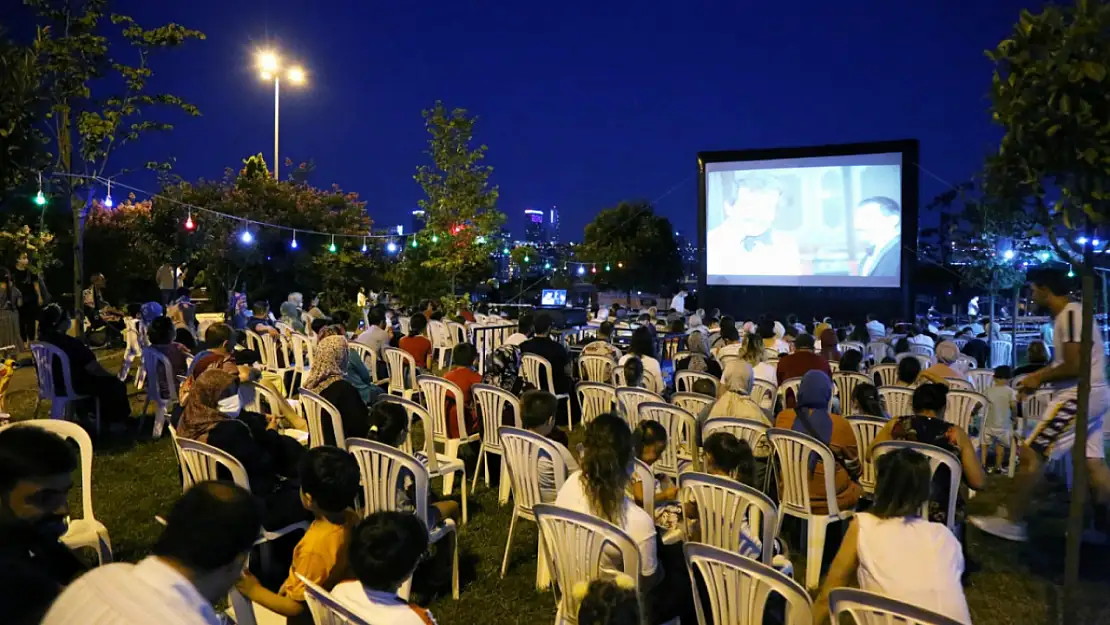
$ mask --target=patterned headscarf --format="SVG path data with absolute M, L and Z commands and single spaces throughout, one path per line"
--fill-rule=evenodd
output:
M 321 393 L 335 382 L 343 379 L 346 373 L 348 362 L 348 343 L 345 337 L 336 335 L 324 338 L 318 342 L 314 356 L 311 372 L 303 387 L 308 390 L 317 393 Z
M 483 382 L 487 384 L 492 384 L 511 392 L 516 392 L 516 386 L 520 379 L 519 374 L 520 350 L 514 345 L 503 345 L 492 352 L 485 364 L 485 370 Z
M 218 411 L 218 403 L 224 391 L 237 381 L 237 377 L 218 368 L 209 368 L 198 377 L 190 390 L 178 428 L 178 436 L 206 443 L 207 435 L 214 427 L 228 418 Z

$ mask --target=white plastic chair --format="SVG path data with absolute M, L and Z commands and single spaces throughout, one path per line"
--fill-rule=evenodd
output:
M 1011 359 L 1013 352 L 1013 343 L 1008 340 L 995 339 L 991 341 L 991 366 L 994 367 L 1011 364 Z
M 513 394 L 497 386 L 485 384 L 474 384 L 471 388 L 473 402 L 483 425 L 481 440 L 471 491 L 475 491 L 480 474 L 484 471 L 486 486 L 490 486 L 489 454 L 497 455 L 502 458 L 499 483 L 499 502 L 503 504 L 508 501 L 510 484 L 503 456 L 503 447 L 500 440 L 499 433 L 506 407 L 511 411 L 513 427 L 522 428 L 520 400 Z
M 861 373 L 853 372 L 835 372 L 832 376 L 832 381 L 836 388 L 840 403 L 840 414 L 850 414 L 854 412 L 853 405 L 853 393 L 855 388 L 860 384 L 871 384 L 872 380 L 869 376 Z
M 623 409 L 625 419 L 633 430 L 638 424 L 640 419 L 638 409 L 640 404 L 647 402 L 652 402 L 665 403 L 665 399 L 656 393 L 644 389 L 632 387 L 618 387 L 615 392 L 617 398 L 618 406 Z
M 452 597 L 457 600 L 459 596 L 459 560 L 456 524 L 451 519 L 444 519 L 434 527 L 430 524 L 429 488 L 430 472 L 418 458 L 385 444 L 361 438 L 352 437 L 346 441 L 346 448 L 355 458 L 360 468 L 363 490 L 364 516 L 374 512 L 401 510 L 402 502 L 399 496 L 406 475 L 413 480 L 414 494 L 411 503 L 415 508 L 414 514 L 428 527 L 430 543 L 435 543 L 450 535 L 453 554 L 452 571 Z M 402 584 L 397 594 L 407 600 L 411 590 L 412 577 Z
M 869 493 L 874 492 L 876 476 L 873 460 L 871 456 L 871 446 L 877 434 L 889 422 L 881 417 L 863 416 L 851 416 L 846 419 L 851 426 L 857 442 L 861 471 L 859 482 L 864 491 Z
M 883 386 L 878 389 L 879 396 L 883 401 L 889 415 L 893 418 L 913 415 L 912 400 L 914 389 L 904 387 L 892 386 Z
M 978 363 L 976 359 L 968 355 L 960 353 L 961 354 L 957 354 L 956 359 L 952 366 L 956 371 L 970 372 L 978 367 Z
M 828 363 L 831 373 L 835 374 L 835 373 L 839 372 L 839 361 L 829 361 Z
M 95 431 L 99 435 L 100 429 L 100 399 L 90 395 L 77 394 L 73 388 L 72 379 L 72 370 L 68 356 L 59 348 L 49 343 L 34 340 L 31 344 L 32 355 L 35 364 L 39 393 L 34 412 L 36 417 L 42 399 L 51 400 L 51 419 L 75 418 L 75 402 L 92 399 L 94 403 Z M 59 360 L 62 376 L 64 394 L 56 395 L 53 362 Z
M 768 496 L 756 489 L 728 478 L 701 473 L 688 472 L 679 477 L 678 484 L 683 493 L 692 500 L 697 509 L 698 539 L 692 542 L 711 545 L 730 552 L 740 553 L 742 526 L 746 521 L 753 532 L 758 532 L 762 546 L 762 552 L 758 559 L 768 566 L 772 565 L 777 514 L 776 506 Z
M 777 391 L 777 399 L 779 403 L 784 409 L 787 405 L 787 397 L 792 393 L 796 401 L 802 379 L 801 377 L 789 379 L 784 381 L 780 381 Z
M 151 347 L 143 349 L 141 364 L 146 371 L 146 393 L 147 397 L 141 414 L 145 416 L 150 404 L 154 402 L 155 408 L 154 421 L 152 431 L 152 436 L 157 439 L 161 434 L 165 424 L 167 414 L 171 408 L 179 402 L 178 385 L 173 373 L 172 364 L 166 355 Z
M 1049 389 L 1041 389 L 1021 400 L 1019 405 L 1022 416 L 1017 418 L 1013 431 L 1013 439 L 1008 468 L 1008 476 L 1012 478 L 1015 474 L 1017 465 L 1017 451 L 1023 445 L 1029 429 L 1027 425 L 1041 421 L 1050 402 L 1053 391 Z M 1062 460 L 1067 465 L 1071 465 L 1071 457 L 1066 457 Z
M 713 383 L 715 394 L 719 386 L 720 382 L 718 378 L 708 373 L 684 370 L 676 372 L 674 378 L 677 392 L 693 392 L 693 384 L 698 380 L 706 379 Z
M 931 476 L 935 474 L 941 465 L 947 466 L 950 472 L 949 497 L 947 508 L 947 526 L 955 535 L 956 531 L 955 515 L 960 483 L 962 476 L 962 466 L 958 457 L 948 451 L 936 446 L 914 441 L 891 441 L 878 442 L 872 449 L 872 461 L 877 463 L 878 459 L 886 453 L 900 449 L 911 449 L 925 455 L 929 461 Z M 927 500 L 922 506 L 922 518 L 928 519 L 929 503 Z
M 353 341 L 348 342 L 350 350 L 355 352 L 358 355 L 370 374 L 371 381 L 376 384 L 378 383 L 377 370 L 377 356 L 374 349 L 366 345 Z
M 909 343 L 909 350 L 911 354 L 926 356 L 931 363 L 935 358 L 935 349 L 931 346 L 914 343 Z
M 552 365 L 547 359 L 532 353 L 524 353 L 521 359 L 521 367 L 524 379 L 540 389 L 554 394 L 559 402 L 565 402 L 568 430 L 573 430 L 572 413 L 570 399 L 570 395 L 566 393 L 555 393 L 554 376 Z M 560 376 L 564 372 L 558 372 Z
M 407 411 L 410 422 L 415 418 L 422 423 L 424 435 L 424 448 L 422 452 L 413 452 L 413 455 L 424 461 L 430 478 L 444 477 L 444 488 L 446 493 L 447 477 L 459 473 L 461 477 L 461 485 L 462 523 L 466 524 L 468 520 L 468 507 L 466 469 L 463 461 L 436 452 L 433 419 L 426 408 L 411 400 L 388 395 L 382 397 L 379 401 L 399 404 Z M 410 430 L 409 438 L 405 443 L 405 448 L 412 449 L 411 434 Z
M 753 382 L 752 390 L 750 396 L 767 413 L 773 411 L 778 389 L 776 384 L 766 380 L 755 378 Z
M 691 414 L 676 406 L 660 402 L 645 402 L 638 405 L 639 421 L 652 420 L 661 424 L 667 434 L 667 442 L 660 456 L 652 467 L 653 472 L 664 474 L 677 481 L 683 460 L 693 461 L 699 453 L 696 444 L 697 422 Z
M 901 361 L 906 358 L 914 358 L 919 361 L 922 370 L 928 369 L 933 363 L 933 358 L 927 355 L 919 353 L 915 353 L 912 351 L 901 353 L 896 356 L 896 364 L 900 364 Z M 928 347 L 926 346 L 916 346 L 919 347 Z
M 645 511 L 654 519 L 655 508 L 654 503 L 654 488 L 655 476 L 650 466 L 638 458 L 633 458 L 632 478 L 629 482 L 627 492 L 630 497 L 633 497 L 632 482 L 640 482 L 642 494 L 641 507 Z
M 283 387 L 287 372 L 296 371 L 295 365 L 290 362 L 289 354 L 285 352 L 282 335 L 275 336 L 268 334 L 258 335 L 263 349 L 264 367 L 267 371 L 272 372 L 281 378 Z
M 398 317 L 398 322 L 401 330 L 401 334 L 407 336 L 410 332 L 410 317 Z
M 447 327 L 443 321 L 432 320 L 428 322 L 427 331 L 433 347 L 431 357 L 437 358 L 439 369 L 445 369 L 452 349 L 454 345 Z
M 585 354 L 580 356 L 578 360 L 579 376 L 582 381 L 587 382 L 605 383 L 608 384 L 612 383 L 613 373 L 617 367 L 617 363 L 615 359 L 606 356 Z
M 965 379 L 949 377 L 944 379 L 950 390 L 968 391 L 975 392 L 974 385 L 969 381 Z
M 245 348 L 256 351 L 262 360 L 263 365 L 267 365 L 267 354 L 260 335 L 253 330 L 249 329 L 242 330 L 245 340 Z
M 763 352 L 765 360 L 776 360 L 781 356 L 780 352 L 776 349 L 764 347 Z
M 770 428 L 766 434 L 778 461 L 778 471 L 781 478 L 779 515 L 778 524 L 787 515 L 807 521 L 807 547 L 805 585 L 807 589 L 816 589 L 819 583 L 825 538 L 829 524 L 847 519 L 854 514 L 853 510 L 840 511 L 836 497 L 835 475 L 837 465 L 829 447 L 820 441 L 806 434 L 778 428 Z M 825 469 L 824 474 L 826 498 L 828 506 L 828 514 L 813 513 L 809 489 L 811 472 L 809 466 L 811 454 L 816 454 Z
M 582 425 L 588 425 L 593 419 L 602 414 L 611 412 L 617 404 L 616 388 L 611 385 L 593 382 L 579 382 L 575 388 L 581 410 Z
M 885 342 L 874 341 L 867 344 L 864 356 L 873 362 L 878 363 L 892 354 L 893 350 L 890 344 Z
M 301 388 L 300 393 L 300 407 L 307 422 L 309 434 L 309 447 L 313 448 L 326 445 L 324 422 L 325 416 L 329 419 L 336 447 L 344 449 L 346 437 L 344 431 L 342 417 L 338 409 L 330 402 L 318 394 Z
M 888 363 L 886 364 L 877 364 L 872 367 L 870 371 L 872 378 L 878 378 L 877 382 L 877 386 L 888 386 L 893 387 L 897 382 L 897 364 Z
M 389 380 L 387 390 L 389 394 L 397 394 L 406 399 L 410 399 L 419 392 L 417 381 L 417 369 L 414 357 L 406 351 L 397 348 L 383 347 L 383 354 L 386 361 L 389 374 Z
M 994 373 L 992 369 L 981 368 L 979 369 L 973 369 L 968 373 L 971 379 L 975 390 L 980 393 L 985 393 L 988 388 L 993 385 Z
M 620 554 L 621 571 L 633 579 L 636 589 L 637 597 L 642 599 L 639 585 L 640 573 L 640 558 L 634 541 L 621 529 L 596 517 L 546 504 L 535 504 L 534 510 L 550 568 L 559 590 L 557 611 L 555 619 L 555 625 L 576 625 L 579 603 L 572 592 L 575 585 L 583 582 L 587 583 L 603 576 L 603 566 L 607 561 L 605 554 L 612 550 Z
M 831 590 L 829 597 L 831 623 L 840 623 L 842 615 L 850 615 L 852 622 L 879 625 L 962 625 L 959 621 L 916 606 L 895 600 L 882 595 L 852 588 L 839 588 Z
M 355 613 L 337 601 L 326 591 L 297 572 L 297 576 L 304 585 L 304 597 L 315 625 L 374 625 L 361 618 Z
M 692 392 L 690 393 L 676 393 L 671 396 L 671 403 L 685 410 L 695 416 L 700 414 L 705 407 L 711 405 L 715 402 L 714 398 Z
M 463 393 L 457 385 L 445 379 L 429 375 L 418 376 L 417 381 L 429 415 L 432 429 L 425 431 L 425 436 L 431 434 L 433 441 L 444 445 L 444 457 L 457 461 L 460 445 L 475 442 L 482 442 L 479 432 L 469 432 Z M 450 438 L 448 434 L 448 395 L 453 399 L 459 438 Z M 443 495 L 449 495 L 453 491 L 454 473 L 443 476 Z
M 89 547 L 96 549 L 100 565 L 111 563 L 113 557 L 109 533 L 105 526 L 95 518 L 92 500 L 92 465 L 94 457 L 92 443 L 88 433 L 77 424 L 55 419 L 32 419 L 9 424 L 0 428 L 0 431 L 15 427 L 36 427 L 47 431 L 65 440 L 72 440 L 78 445 L 81 474 L 82 519 L 66 519 L 67 529 L 61 540 L 70 550 Z
M 986 419 L 989 402 L 984 395 L 970 390 L 950 390 L 947 394 L 945 413 L 944 417 L 946 422 L 952 423 L 958 426 L 970 435 L 970 430 L 973 418 L 978 413 L 981 423 Z M 980 425 L 981 435 L 985 429 Z
M 509 479 L 512 483 L 513 509 L 500 575 L 505 578 L 517 518 L 536 521 L 534 507 L 542 502 L 538 469 L 541 453 L 550 459 L 552 463 L 555 493 L 562 487 L 567 477 L 567 467 L 554 443 L 541 435 L 521 429 L 502 426 L 498 428 L 504 450 L 504 464 L 507 468 Z M 538 554 L 536 588 L 546 588 L 551 584 L 543 540 L 538 544 Z
M 123 336 L 125 343 L 125 349 L 119 375 L 119 379 L 126 382 L 130 371 L 135 359 L 139 359 L 139 363 L 140 367 L 136 369 L 135 382 L 136 388 L 140 388 L 142 373 L 141 361 L 143 348 L 140 343 L 137 327 L 137 320 L 133 318 L 127 318 L 124 320 L 125 326 L 123 332 Z
M 684 547 L 685 558 L 694 593 L 694 600 L 699 625 L 758 625 L 763 623 L 767 602 L 772 593 L 780 594 L 786 602 L 784 625 L 809 625 L 813 623 L 813 606 L 809 594 L 798 583 L 769 566 L 738 554 L 705 544 L 687 543 Z M 699 576 L 703 581 L 708 597 L 704 599 L 698 583 Z M 709 605 L 709 615 L 702 605 L 707 601 Z
M 292 333 L 289 338 L 296 377 L 302 378 L 310 372 L 314 356 L 314 350 L 310 340 L 306 335 L 296 333 Z M 294 379 L 291 383 L 290 388 L 298 388 L 300 384 L 300 379 Z

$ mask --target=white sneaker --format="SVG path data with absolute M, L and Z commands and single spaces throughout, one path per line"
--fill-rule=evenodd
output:
M 1004 517 L 998 516 L 972 516 L 968 518 L 969 522 L 981 530 L 987 533 L 997 537 L 1012 541 L 1021 542 L 1026 542 L 1028 539 L 1027 529 L 1025 523 L 1015 523 Z

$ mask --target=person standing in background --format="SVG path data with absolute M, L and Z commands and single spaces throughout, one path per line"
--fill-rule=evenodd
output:
M 18 306 L 20 336 L 24 344 L 37 338 L 36 325 L 42 308 L 47 302 L 48 295 L 40 275 L 31 268 L 28 253 L 21 253 L 17 259 L 16 268 L 12 276 L 12 284 L 22 295 L 21 302 Z
M 173 300 L 176 290 L 176 271 L 172 264 L 167 262 L 162 264 L 157 270 L 156 275 L 156 279 L 161 295 L 161 303 L 166 306 Z

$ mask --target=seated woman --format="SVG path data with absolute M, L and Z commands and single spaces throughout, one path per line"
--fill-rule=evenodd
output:
M 855 435 L 849 423 L 839 414 L 830 413 L 828 409 L 833 387 L 831 380 L 824 372 L 813 370 L 804 375 L 799 387 L 797 407 L 780 412 L 776 419 L 775 427 L 807 434 L 830 447 L 835 461 L 834 478 L 835 496 L 839 510 L 851 509 L 855 506 L 863 492 L 857 481 L 860 474 L 859 455 Z M 820 515 L 828 512 L 825 478 L 826 466 L 811 453 L 811 475 L 809 489 L 813 512 Z
M 68 334 L 72 321 L 68 312 L 57 304 L 48 304 L 40 315 L 39 339 L 56 347 L 66 354 L 69 360 L 71 381 L 75 393 L 92 396 L 99 400 L 101 417 L 110 422 L 121 422 L 131 416 L 126 384 L 118 379 L 116 374 L 108 371 L 99 363 L 91 350 L 80 340 Z M 60 360 L 54 358 L 53 365 L 54 392 L 59 395 L 65 395 L 63 372 Z
M 814 606 L 815 624 L 822 625 L 829 623 L 829 592 L 836 588 L 850 586 L 858 580 L 861 589 L 936 612 L 965 625 L 972 623 L 961 581 L 965 563 L 959 542 L 944 525 L 929 522 L 919 516 L 922 504 L 930 497 L 930 469 L 927 457 L 913 450 L 897 450 L 883 455 L 877 461 L 877 479 L 874 504 L 867 512 L 857 514 L 848 528 Z
M 762 342 L 756 334 L 750 332 L 745 335 L 740 353 L 741 359 L 751 365 L 755 378 L 764 380 L 773 384 L 777 385 L 777 367 L 771 363 L 767 362 Z
M 839 366 L 839 371 L 844 372 L 852 372 L 863 373 L 863 358 L 860 351 L 853 349 L 849 349 L 840 357 Z
M 639 326 L 632 334 L 628 351 L 618 362 L 618 365 L 623 365 L 632 358 L 639 358 L 644 370 L 652 382 L 645 385 L 650 390 L 661 392 L 661 388 L 655 388 L 655 383 L 663 384 L 663 376 L 659 361 L 655 357 L 655 346 L 649 330 L 644 326 Z
M 185 377 L 188 368 L 187 359 L 191 354 L 189 350 L 182 344 L 175 341 L 176 331 L 173 321 L 168 316 L 160 316 L 153 320 L 148 331 L 148 337 L 151 348 L 163 354 L 169 359 L 172 369 L 170 378 L 176 382 L 179 377 Z
M 263 526 L 273 530 L 313 517 L 300 503 L 297 465 L 304 448 L 293 439 L 277 433 L 277 418 L 242 411 L 238 393 L 240 384 L 237 376 L 212 367 L 198 377 L 187 399 L 177 432 L 179 437 L 206 443 L 229 453 L 242 463 L 248 475 L 252 493 L 264 501 L 265 507 Z
M 384 391 L 373 383 L 370 372 L 362 358 L 361 354 L 351 349 L 348 344 L 348 356 L 347 367 L 344 378 L 348 382 L 357 390 L 364 403 L 368 405 L 373 404 Z M 323 326 L 317 333 L 318 339 L 323 339 L 332 336 L 346 337 L 345 325 L 339 323 Z
M 701 433 L 706 421 L 714 417 L 727 417 L 752 419 L 771 426 L 771 421 L 761 407 L 750 396 L 753 386 L 753 368 L 744 361 L 732 361 L 725 368 L 721 382 L 718 386 L 717 400 L 705 408 L 697 416 L 697 426 L 696 439 L 700 445 L 702 438 Z M 770 448 L 763 442 L 755 451 L 756 455 L 762 462 L 758 478 L 762 479 L 762 469 L 766 459 L 770 454 Z
M 902 387 L 912 387 L 916 384 L 921 373 L 921 365 L 917 358 L 909 356 L 904 358 L 898 363 L 897 370 L 897 377 L 895 386 Z
M 279 321 L 291 327 L 294 332 L 302 333 L 306 333 L 306 327 L 300 310 L 295 302 L 287 301 L 282 303 L 279 310 L 280 314 Z
M 859 416 L 871 416 L 886 419 L 890 418 L 876 387 L 872 384 L 862 383 L 856 386 L 852 393 L 853 404 L 857 407 Z
M 349 356 L 349 349 L 347 341 L 343 336 L 333 335 L 319 340 L 314 355 L 312 369 L 302 388 L 317 394 L 332 404 L 340 413 L 345 437 L 364 437 L 369 429 L 369 410 L 358 391 L 346 378 Z M 325 444 L 336 445 L 335 436 L 329 419 L 324 419 L 323 426 Z
M 948 389 L 945 385 L 931 383 L 922 385 L 915 390 L 912 402 L 914 416 L 906 416 L 893 419 L 876 435 L 873 445 L 888 440 L 916 441 L 936 446 L 953 453 L 961 462 L 963 481 L 956 509 L 956 522 L 962 526 L 965 519 L 966 488 L 981 489 L 985 485 L 986 475 L 969 437 L 963 429 L 944 420 Z M 935 477 L 930 504 L 929 520 L 939 523 L 947 523 L 947 511 L 950 479 L 946 468 L 939 468 Z

